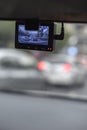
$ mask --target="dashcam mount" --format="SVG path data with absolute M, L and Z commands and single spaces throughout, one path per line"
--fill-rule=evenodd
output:
M 61 29 L 61 33 L 59 34 L 55 34 L 54 36 L 54 40 L 63 40 L 64 38 L 64 23 L 62 21 Z

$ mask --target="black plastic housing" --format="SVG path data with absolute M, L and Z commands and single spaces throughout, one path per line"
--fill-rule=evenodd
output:
M 29 21 L 27 22 L 25 20 L 21 21 L 19 20 L 16 22 L 16 29 L 15 29 L 15 48 L 19 48 L 20 49 L 40 50 L 40 51 L 53 51 L 53 40 L 54 40 L 54 23 L 53 22 L 49 22 L 49 21 L 39 21 L 39 23 L 36 23 L 36 25 L 35 26 L 33 25 L 30 28 L 29 25 L 31 25 L 31 22 L 32 22 L 32 24 L 34 24 L 34 21 L 33 22 L 32 21 L 30 21 L 30 24 L 29 24 Z M 36 30 L 37 29 L 37 25 L 39 25 L 39 26 L 48 26 L 49 27 L 48 45 L 41 45 L 41 44 L 32 44 L 32 43 L 28 43 L 27 42 L 24 44 L 23 43 L 19 43 L 19 41 L 18 41 L 18 36 L 19 34 L 18 34 L 19 32 L 18 32 L 18 27 L 19 27 L 19 25 L 25 25 L 26 29 L 34 30 L 35 29 Z M 36 27 L 36 28 L 34 28 L 34 27 Z M 33 28 L 32 27 L 33 27 Z

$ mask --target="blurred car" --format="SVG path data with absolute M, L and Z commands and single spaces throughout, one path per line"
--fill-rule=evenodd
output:
M 42 73 L 44 77 L 46 83 L 50 84 L 51 85 L 70 85 L 68 86 L 75 85 L 80 85 L 84 84 L 85 79 L 85 75 L 86 75 L 84 67 L 79 63 L 78 63 L 74 57 L 67 56 L 63 55 L 62 56 L 56 55 L 52 56 L 54 57 L 47 58 L 42 61 L 41 60 L 38 64 L 38 68 Z
M 12 89 L 10 88 L 15 89 L 34 89 L 32 88 L 36 89 L 35 87 L 39 86 L 37 85 L 41 86 L 43 79 L 41 76 L 40 72 L 37 69 L 37 61 L 35 57 L 31 54 L 26 53 L 26 52 L 13 49 L 0 49 L 0 89 Z
M 82 64 L 86 71 L 87 74 L 87 55 L 82 54 L 84 55 L 79 55 L 77 58 L 80 63 Z

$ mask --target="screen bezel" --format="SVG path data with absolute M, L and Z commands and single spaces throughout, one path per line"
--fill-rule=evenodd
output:
M 36 50 L 47 51 L 52 51 L 53 49 L 53 41 L 54 27 L 54 23 L 53 22 L 43 21 L 42 23 L 42 20 L 39 24 L 39 26 L 49 26 L 49 34 L 48 45 L 44 45 L 34 44 L 24 43 L 26 44 L 20 43 L 18 41 L 18 26 L 21 25 L 26 25 L 26 22 L 24 21 L 18 21 L 16 22 L 15 35 L 15 48 L 24 49 Z

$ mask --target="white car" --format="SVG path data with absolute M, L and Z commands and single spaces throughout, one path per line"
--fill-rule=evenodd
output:
M 23 51 L 21 51 L 14 49 L 0 49 L 0 89 L 18 89 L 22 90 L 23 89 L 38 89 L 37 87 L 41 86 L 43 79 L 41 76 L 40 72 L 38 71 L 36 67 L 37 65 L 37 61 L 35 57 L 31 54 L 29 54 Z
M 79 84 L 79 85 L 84 84 L 85 78 L 85 70 L 82 66 L 82 65 L 77 62 L 72 58 L 64 56 L 63 57 L 53 56 L 53 57 L 45 59 L 45 60 L 39 62 L 38 67 L 38 68 L 42 73 L 44 77 L 46 83 L 53 85 L 70 85 L 68 86 Z

